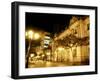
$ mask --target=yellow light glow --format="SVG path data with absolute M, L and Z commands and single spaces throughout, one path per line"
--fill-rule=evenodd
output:
M 27 37 L 28 36 L 28 32 L 25 32 L 25 36 Z
M 30 57 L 34 57 L 34 56 L 33 52 L 31 55 L 30 53 Z
M 31 29 L 29 32 L 28 30 L 28 35 L 31 40 L 33 37 L 33 31 Z
M 64 50 L 64 48 L 62 47 L 58 47 L 59 52 L 60 51 Z
M 47 52 L 46 55 L 50 55 L 50 52 Z
M 43 58 L 45 55 L 42 55 Z
M 34 36 L 35 41 L 36 40 L 40 38 L 40 37 L 39 33 L 35 33 Z
M 38 56 L 41 52 L 42 51 L 37 50 L 37 51 Z

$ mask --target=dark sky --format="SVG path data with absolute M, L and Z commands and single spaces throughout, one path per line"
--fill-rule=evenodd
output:
M 34 29 L 34 28 L 41 29 L 48 32 L 52 33 L 56 33 L 54 32 L 58 33 L 64 30 L 66 26 L 67 27 L 68 27 L 70 19 L 71 19 L 73 15 L 69 15 L 65 14 L 67 15 L 61 14 L 54 14 L 40 13 L 32 13 L 26 12 L 26 29 L 30 29 L 30 27 Z
M 55 31 L 59 32 L 64 29 L 65 29 L 65 27 L 69 25 L 69 20 L 70 20 L 72 16 L 70 15 L 56 14 L 51 14 L 37 13 L 26 13 L 26 29 L 28 29 L 30 27 L 36 28 L 35 27 L 46 31 L 49 32 L 55 32 Z

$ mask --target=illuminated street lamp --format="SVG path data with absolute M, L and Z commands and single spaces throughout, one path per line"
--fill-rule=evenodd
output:
M 28 67 L 28 63 L 29 53 L 31 47 L 31 43 L 32 39 L 36 40 L 40 38 L 40 37 L 39 33 L 36 33 L 31 30 L 25 32 L 25 36 L 29 39 L 29 44 L 26 56 L 27 63 L 26 61 L 26 67 Z
M 32 58 L 36 55 L 33 53 L 31 54 L 30 55 L 31 59 Z
M 29 39 L 29 44 L 26 56 L 26 68 L 28 68 L 28 64 L 29 52 L 31 44 L 31 41 L 33 37 L 33 32 L 34 31 L 30 30 L 25 32 L 25 36 Z
M 32 39 L 36 40 L 40 38 L 40 37 L 39 33 L 36 33 L 31 30 L 30 31 L 26 31 L 25 34 L 25 35 L 27 38 L 32 40 Z
M 25 35 L 28 39 L 32 39 L 33 37 L 34 32 L 31 30 L 28 31 L 27 32 L 26 30 Z
M 29 32 L 28 30 L 28 35 L 29 39 L 32 39 L 33 37 L 33 31 L 31 29 Z
M 28 32 L 25 32 L 25 36 L 28 37 Z
M 25 37 L 26 35 L 29 39 L 29 44 L 27 54 L 28 55 L 30 49 L 31 43 L 32 37 L 33 39 L 33 34 L 34 34 L 32 30 L 28 31 L 25 33 Z
M 39 33 L 34 33 L 34 39 L 36 40 L 40 38 L 40 37 Z

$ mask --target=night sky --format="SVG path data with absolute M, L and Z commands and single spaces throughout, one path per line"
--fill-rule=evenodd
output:
M 31 28 L 29 27 L 33 28 L 31 27 L 41 29 L 45 31 L 50 32 L 52 33 L 56 31 L 56 32 L 60 32 L 60 31 L 65 29 L 65 27 L 69 25 L 69 20 L 70 20 L 72 16 L 70 15 L 55 14 L 51 14 L 37 13 L 26 13 L 26 29 Z
M 54 34 L 55 32 L 58 33 L 63 31 L 64 29 L 65 31 L 65 27 L 68 27 L 70 19 L 71 19 L 73 15 L 69 15 L 65 14 L 67 15 L 61 14 L 54 14 L 40 13 L 32 13 L 26 12 L 26 16 L 25 14 L 26 18 L 25 21 L 26 19 L 26 30 L 32 28 L 30 29 L 34 28 L 32 29 L 36 28 L 37 29 L 46 31 Z

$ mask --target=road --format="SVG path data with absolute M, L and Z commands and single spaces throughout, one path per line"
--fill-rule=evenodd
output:
M 47 61 L 37 60 L 39 61 L 35 61 L 34 63 L 29 63 L 28 68 L 32 68 L 43 67 L 54 67 L 67 66 L 72 66 L 74 64 L 69 63 L 71 64 L 59 62 L 53 62 Z

